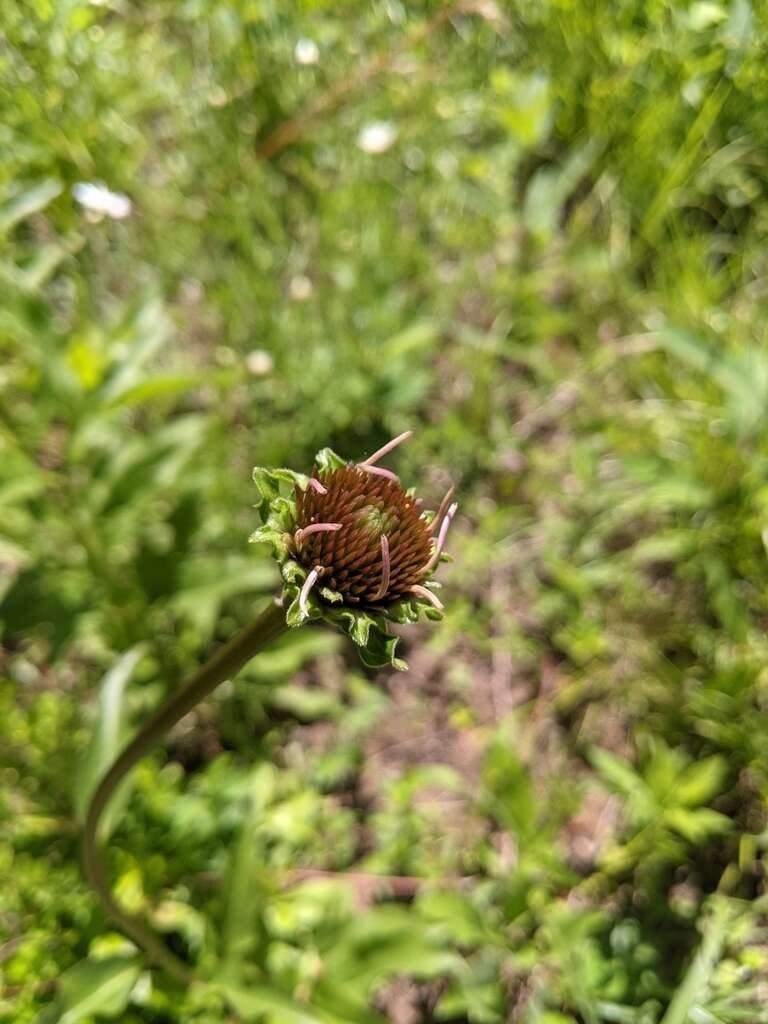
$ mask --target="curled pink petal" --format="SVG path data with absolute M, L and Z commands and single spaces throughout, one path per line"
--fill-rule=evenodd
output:
M 420 585 L 415 585 L 410 588 L 412 593 L 429 601 L 438 611 L 444 611 L 444 606 L 432 591 L 425 587 Z
M 413 432 L 409 430 L 402 433 L 387 443 L 369 457 L 364 460 L 363 466 L 370 466 L 392 450 L 397 446 L 411 437 Z
M 390 578 L 390 562 L 389 545 L 387 536 L 383 534 L 380 539 L 382 560 L 382 578 L 378 589 L 373 598 L 374 601 L 378 601 L 385 596 L 389 588 Z
M 438 538 L 435 549 L 429 561 L 425 566 L 423 571 L 426 573 L 430 572 L 438 562 L 444 546 L 450 524 L 458 508 L 458 504 L 454 503 L 448 509 L 441 524 Z
M 306 537 L 314 533 L 325 532 L 334 532 L 342 528 L 342 523 L 325 523 L 324 522 L 311 524 L 297 530 L 294 535 L 294 539 L 297 545 L 301 545 Z
M 327 489 L 317 478 L 311 477 L 308 480 L 308 487 L 312 488 L 315 492 L 322 495 L 327 494 Z
M 308 575 L 301 589 L 299 600 L 299 605 L 301 613 L 305 616 L 309 615 L 307 600 L 311 590 L 320 574 L 320 568 L 315 566 Z
M 357 464 L 357 468 L 374 475 L 382 476 L 395 482 L 399 482 L 399 477 L 391 471 L 381 467 L 371 466 L 365 463 Z
M 445 514 L 455 490 L 455 489 L 452 485 L 446 493 L 440 504 L 439 508 L 430 525 L 432 532 L 434 532 L 440 524 Z

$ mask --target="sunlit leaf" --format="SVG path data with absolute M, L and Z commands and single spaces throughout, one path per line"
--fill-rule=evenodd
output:
M 92 725 L 89 746 L 75 791 L 75 810 L 80 821 L 84 820 L 90 798 L 103 775 L 120 752 L 126 733 L 125 690 L 136 667 L 144 654 L 144 646 L 139 644 L 122 654 L 104 677 L 101 684 L 96 718 Z M 114 797 L 109 809 L 102 818 L 103 835 L 108 835 L 113 821 L 118 816 L 128 792 L 128 780 Z
M 65 973 L 60 980 L 59 1010 L 58 1024 L 76 1024 L 80 1021 L 93 1018 L 104 1018 L 115 1019 L 125 1010 L 131 991 L 139 976 L 140 964 L 133 956 L 116 956 L 98 960 L 90 959 L 81 961 Z
M 63 189 L 63 183 L 50 177 L 18 193 L 15 197 L 0 208 L 0 235 L 6 234 L 20 221 L 44 209 L 51 202 L 60 195 Z

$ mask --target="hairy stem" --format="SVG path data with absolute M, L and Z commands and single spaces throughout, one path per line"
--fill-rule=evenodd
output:
M 102 815 L 120 782 L 153 747 L 162 740 L 167 731 L 213 691 L 220 683 L 236 674 L 250 658 L 286 630 L 284 611 L 273 601 L 257 618 L 222 647 L 163 703 L 139 730 L 111 766 L 98 785 L 89 804 L 84 833 L 84 861 L 86 877 L 109 915 L 114 918 L 129 937 L 145 950 L 151 961 L 163 968 L 180 983 L 187 984 L 193 980 L 193 973 L 141 919 L 124 911 L 114 897 L 107 875 L 104 859 L 104 851 L 99 841 L 99 826 Z

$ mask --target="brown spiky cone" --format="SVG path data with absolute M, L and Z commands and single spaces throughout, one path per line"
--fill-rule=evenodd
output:
M 405 492 L 394 474 L 379 470 L 376 474 L 367 466 L 350 464 L 344 467 L 313 475 L 320 485 L 296 490 L 297 529 L 293 537 L 293 556 L 309 571 L 317 570 L 316 580 L 341 594 L 346 602 L 365 605 L 388 604 L 413 594 L 413 587 L 423 584 L 430 568 L 433 540 L 430 524 L 422 517 L 417 501 Z

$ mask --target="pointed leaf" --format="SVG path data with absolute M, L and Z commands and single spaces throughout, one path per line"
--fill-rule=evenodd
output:
M 87 812 L 88 803 L 99 781 L 120 752 L 126 729 L 125 702 L 125 689 L 144 652 L 144 645 L 136 645 L 121 656 L 104 676 L 101 686 L 97 715 L 92 731 L 88 751 L 79 775 L 75 797 L 75 809 L 78 820 L 82 823 Z M 109 834 L 109 824 L 128 792 L 124 785 L 103 817 L 104 835 Z
M 81 961 L 68 970 L 61 978 L 59 1001 L 60 1014 L 57 1024 L 74 1024 L 86 1018 L 98 1017 L 115 1018 L 123 1012 L 140 972 L 140 966 L 136 958 L 116 955 L 103 959 L 88 959 Z
M 243 1021 L 268 1021 L 272 1024 L 324 1024 L 328 1019 L 324 1016 L 318 1015 L 313 1009 L 270 986 L 261 984 L 257 985 L 240 986 L 226 982 L 216 985 L 234 1010 Z
M 0 208 L 0 235 L 7 234 L 17 223 L 42 210 L 61 193 L 63 186 L 61 182 L 55 179 L 49 178 L 42 181 L 22 192 Z
M 720 791 L 728 770 L 727 762 L 721 755 L 713 755 L 687 767 L 677 780 L 674 792 L 676 804 L 686 807 L 695 807 L 707 802 Z

